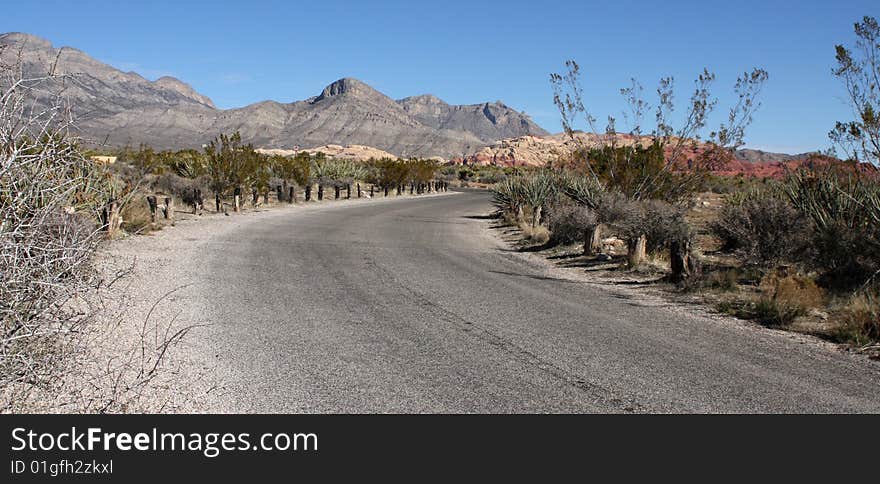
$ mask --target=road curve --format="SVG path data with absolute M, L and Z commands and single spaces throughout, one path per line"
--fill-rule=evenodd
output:
M 644 303 L 600 287 L 552 276 L 544 263 L 516 254 L 487 232 L 488 194 L 467 192 L 411 199 L 340 203 L 283 211 L 216 233 L 188 263 L 199 273 L 198 297 L 211 327 L 198 341 L 216 360 L 216 372 L 224 381 L 230 411 L 251 412 L 880 412 L 880 371 L 878 365 L 815 344 L 669 306 Z

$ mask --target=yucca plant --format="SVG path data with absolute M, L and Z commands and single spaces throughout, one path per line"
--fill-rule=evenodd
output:
M 602 195 L 605 191 L 605 187 L 597 180 L 593 177 L 577 175 L 567 175 L 562 179 L 563 183 L 562 188 L 563 193 L 578 204 L 591 209 L 596 209 L 601 202 Z
M 524 220 L 524 210 L 526 203 L 526 190 L 527 178 L 521 175 L 507 178 L 501 182 L 495 185 L 493 192 L 493 204 L 503 212 L 507 213 L 519 222 Z
M 544 171 L 526 179 L 523 185 L 523 201 L 532 209 L 532 228 L 536 227 L 540 224 L 544 206 L 558 197 L 560 184 L 558 176 L 552 172 Z
M 863 183 L 851 176 L 840 175 L 829 171 L 818 173 L 800 171 L 790 175 L 784 187 L 785 192 L 792 204 L 810 218 L 819 229 L 823 230 L 838 224 L 842 224 L 848 227 L 857 228 L 864 223 L 865 216 L 864 207 L 866 202 L 865 197 L 869 192 Z
M 876 179 L 855 173 L 842 173 L 838 171 L 826 170 L 818 172 L 798 172 L 789 176 L 785 184 L 785 192 L 792 204 L 811 221 L 816 233 L 813 245 L 819 254 L 812 263 L 828 270 L 843 284 L 862 284 L 875 278 L 880 270 L 880 184 Z

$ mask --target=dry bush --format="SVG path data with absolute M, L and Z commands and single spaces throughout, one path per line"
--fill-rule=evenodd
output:
M 545 244 L 549 242 L 551 235 L 549 229 L 541 225 L 534 226 L 528 222 L 521 222 L 520 225 L 524 238 L 532 242 L 540 244 Z
M 145 195 L 136 197 L 124 206 L 121 211 L 122 227 L 126 232 L 133 234 L 143 234 L 161 228 L 152 223 L 151 213 Z
M 773 272 L 764 277 L 761 283 L 761 288 L 766 296 L 782 305 L 801 308 L 805 310 L 823 307 L 826 302 L 826 295 L 824 290 L 818 286 L 812 278 L 798 275 L 783 275 Z
M 761 296 L 753 300 L 734 300 L 722 301 L 715 306 L 717 311 L 733 315 L 739 318 L 753 320 L 767 327 L 787 327 L 797 318 L 806 313 L 802 307 L 785 305 L 767 296 Z
M 847 302 L 835 315 L 841 324 L 835 332 L 834 337 L 840 341 L 862 346 L 880 343 L 880 294 L 875 290 L 868 290 L 852 295 Z
M 132 409 L 132 390 L 147 394 L 167 351 L 185 333 L 163 332 L 155 342 L 143 337 L 130 348 L 107 327 L 100 324 L 98 317 L 108 302 L 104 291 L 125 272 L 110 281 L 103 280 L 93 266 L 93 257 L 104 236 L 99 227 L 100 211 L 112 200 L 123 206 L 131 188 L 103 168 L 86 159 L 69 131 L 72 115 L 55 88 L 63 84 L 52 74 L 25 77 L 20 64 L 0 66 L 0 412 L 65 411 L 73 413 Z M 140 355 L 124 363 L 107 353 Z M 153 321 L 144 328 L 162 327 Z
M 569 204 L 556 204 L 549 210 L 548 217 L 548 227 L 551 233 L 550 238 L 554 243 L 563 244 L 584 243 L 588 232 L 597 225 L 598 221 L 596 213 L 592 210 L 584 206 Z
M 723 291 L 733 291 L 738 290 L 740 273 L 738 269 L 734 268 L 729 268 L 705 273 L 702 281 L 699 281 L 702 286 Z
M 757 192 L 751 196 L 729 199 L 722 208 L 716 221 L 711 224 L 711 231 L 723 242 L 723 249 L 734 252 L 748 264 L 754 264 L 765 267 L 771 267 L 784 261 L 800 260 L 809 246 L 811 233 L 809 224 L 800 213 L 785 200 L 765 192 Z

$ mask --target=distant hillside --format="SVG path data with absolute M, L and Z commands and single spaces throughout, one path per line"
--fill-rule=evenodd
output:
M 145 143 L 158 149 L 196 147 L 220 133 L 239 130 L 245 140 L 263 148 L 288 149 L 336 144 L 369 146 L 400 156 L 440 156 L 446 158 L 464 155 L 502 138 L 548 134 L 527 116 L 499 102 L 460 106 L 450 105 L 431 95 L 416 96 L 395 101 L 357 79 L 345 78 L 331 83 L 318 95 L 306 100 L 289 103 L 266 101 L 235 109 L 218 110 L 211 100 L 180 80 L 170 77 L 150 81 L 133 72 L 124 72 L 96 60 L 79 50 L 67 47 L 56 49 L 48 40 L 22 33 L 0 34 L 0 61 L 9 64 L 21 59 L 25 73 L 32 76 L 42 76 L 52 69 L 64 77 L 45 87 L 47 91 L 63 91 L 74 107 L 81 135 L 93 143 L 117 146 Z
M 470 165 L 521 166 L 539 167 L 567 157 L 581 147 L 601 146 L 607 143 L 605 136 L 589 133 L 577 133 L 577 142 L 564 134 L 544 136 L 526 136 L 504 139 L 462 157 L 455 157 L 452 162 Z M 742 175 L 760 177 L 779 177 L 788 171 L 802 167 L 811 167 L 843 162 L 833 158 L 813 153 L 806 153 L 795 155 L 765 152 L 759 150 L 743 149 L 734 153 L 719 166 L 715 167 L 714 172 L 719 175 L 730 176 Z M 649 136 L 640 138 L 622 134 L 617 136 L 617 144 L 651 143 Z M 685 150 L 683 163 L 687 163 L 697 155 L 706 145 L 697 142 L 696 149 Z M 862 171 L 873 173 L 877 171 L 872 165 L 859 166 Z

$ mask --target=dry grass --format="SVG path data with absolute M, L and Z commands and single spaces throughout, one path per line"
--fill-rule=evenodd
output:
M 523 237 L 529 241 L 539 244 L 546 244 L 550 238 L 550 232 L 546 227 L 541 225 L 534 227 L 527 223 L 521 223 L 519 227 L 523 234 Z
M 120 213 L 122 220 L 122 227 L 126 232 L 134 234 L 144 234 L 162 228 L 151 222 L 151 216 L 149 206 L 144 197 L 135 197 L 124 206 Z
M 765 296 L 784 305 L 806 309 L 817 309 L 825 306 L 827 300 L 825 292 L 822 288 L 818 287 L 815 281 L 811 278 L 799 275 L 779 275 L 776 271 L 764 277 L 761 283 L 761 288 Z
M 864 292 L 851 296 L 836 314 L 839 324 L 833 334 L 837 340 L 859 346 L 864 346 L 880 342 L 880 296 L 875 292 Z

